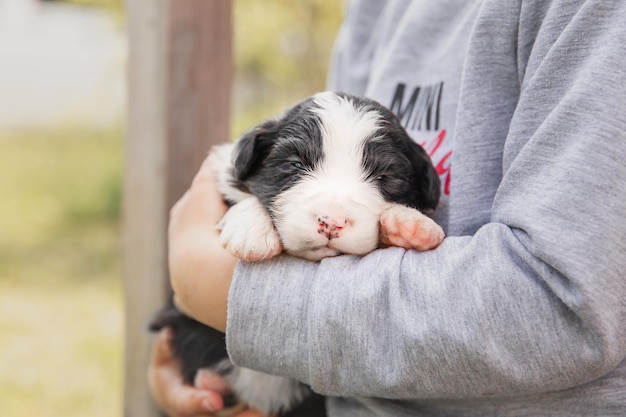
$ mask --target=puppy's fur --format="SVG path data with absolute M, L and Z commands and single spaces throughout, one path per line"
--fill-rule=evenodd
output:
M 223 246 L 240 258 L 250 261 L 270 258 L 283 251 L 313 261 L 342 254 L 364 255 L 379 247 L 380 223 L 407 225 L 422 231 L 416 249 L 432 249 L 444 239 L 442 230 L 421 212 L 434 211 L 440 195 L 440 182 L 428 156 L 407 134 L 394 114 L 374 101 L 344 94 L 327 92 L 308 98 L 287 111 L 282 118 L 265 122 L 242 137 L 238 142 L 217 147 L 211 155 L 221 193 L 231 206 L 219 225 Z M 152 324 L 153 331 L 167 326 L 174 330 L 173 350 L 181 359 L 185 381 L 193 383 L 197 369 L 209 367 L 225 377 L 239 400 L 265 413 L 286 413 L 290 415 L 321 415 L 319 401 L 305 385 L 295 381 L 233 366 L 228 360 L 223 335 L 185 316 L 171 306 L 161 312 Z

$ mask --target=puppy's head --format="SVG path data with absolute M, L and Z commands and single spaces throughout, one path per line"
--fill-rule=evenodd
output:
M 376 248 L 379 240 L 379 216 L 393 202 L 425 211 L 434 209 L 439 199 L 440 187 L 439 179 L 426 152 L 409 137 L 394 114 L 374 101 L 343 94 L 327 92 L 315 95 L 292 108 L 281 119 L 268 121 L 251 131 L 238 142 L 234 162 L 234 176 L 240 187 L 257 196 L 269 211 L 287 252 L 308 259 L 315 260 L 344 253 L 365 254 Z

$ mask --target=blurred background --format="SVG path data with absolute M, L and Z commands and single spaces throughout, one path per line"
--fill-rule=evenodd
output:
M 0 416 L 96 417 L 122 415 L 123 361 L 123 299 L 121 277 L 120 216 L 126 84 L 126 46 L 124 0 L 0 0 Z M 234 0 L 234 48 L 236 64 L 232 128 L 233 137 L 304 97 L 324 88 L 329 55 L 341 18 L 343 2 L 318 0 L 283 1 Z

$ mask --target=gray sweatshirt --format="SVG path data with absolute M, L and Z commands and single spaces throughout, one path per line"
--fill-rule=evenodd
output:
M 429 151 L 441 177 L 444 196 L 435 216 L 449 235 L 438 249 L 424 253 L 394 248 L 378 250 L 364 257 L 342 256 L 315 263 L 283 256 L 263 263 L 239 263 L 229 295 L 227 338 L 229 355 L 237 365 L 297 378 L 327 396 L 330 416 L 626 416 L 626 1 L 616 0 L 474 0 L 392 1 L 364 0 L 350 2 L 334 55 L 330 81 L 331 89 L 366 95 L 390 107 L 399 116 L 411 135 Z

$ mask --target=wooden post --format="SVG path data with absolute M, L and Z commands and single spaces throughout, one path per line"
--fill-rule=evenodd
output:
M 156 416 L 160 415 L 151 398 L 146 383 L 146 373 L 153 337 L 146 330 L 150 318 L 169 296 L 166 259 L 166 231 L 169 208 L 185 191 L 211 145 L 226 141 L 229 136 L 230 94 L 233 73 L 232 54 L 231 0 L 127 0 L 129 43 L 129 99 L 124 192 L 124 282 L 126 313 L 124 411 L 125 417 Z
M 165 299 L 166 264 L 165 257 L 166 250 L 164 234 L 166 225 L 167 207 L 166 169 L 167 165 L 166 80 L 167 0 L 127 0 L 129 42 L 128 105 L 127 135 L 125 145 L 125 172 L 123 198 L 123 266 L 126 316 L 125 347 L 124 415 L 128 417 L 135 416 L 159 416 L 159 412 L 152 402 L 146 383 L 146 372 L 152 339 L 146 331 L 148 317 Z
M 232 5 L 230 0 L 171 0 L 169 9 L 170 35 L 170 47 L 168 55 L 169 67 L 169 124 L 168 128 L 170 164 L 169 181 L 170 198 L 169 203 L 173 205 L 187 188 L 211 145 L 227 141 L 230 136 L 231 84 L 234 70 L 232 60 L 232 26 L 231 19 Z

